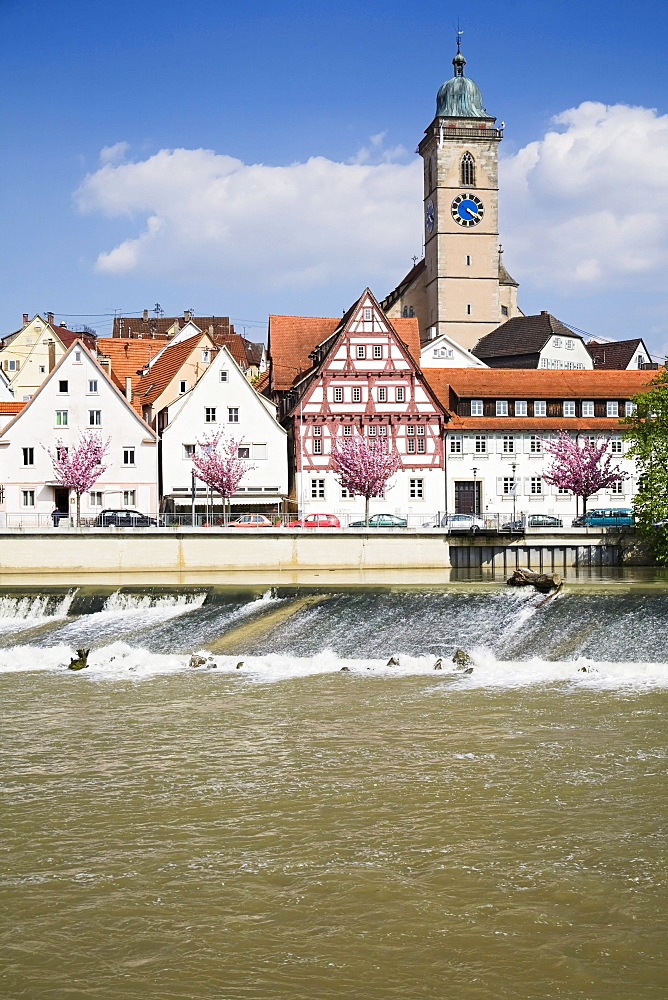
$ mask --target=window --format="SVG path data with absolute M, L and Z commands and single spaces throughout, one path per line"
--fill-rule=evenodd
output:
M 377 430 L 376 425 L 373 425 L 373 424 L 368 426 L 367 431 L 368 436 L 376 436 L 376 432 Z
M 382 345 L 373 345 L 373 359 L 382 359 L 383 355 L 383 349 Z
M 623 480 L 616 480 L 611 484 L 610 491 L 611 495 L 623 495 Z
M 22 449 L 23 461 L 23 466 L 34 466 L 34 447 L 25 447 Z
M 135 466 L 135 448 L 124 448 L 123 453 L 123 466 Z
M 335 387 L 334 390 L 334 402 L 339 402 L 337 403 L 343 402 L 343 387 Z
M 483 400 L 474 400 L 472 399 L 470 403 L 470 416 L 483 416 Z
M 372 317 L 372 309 L 369 307 L 365 307 L 364 310 L 364 321 L 371 321 Z
M 356 355 L 357 359 L 366 359 L 366 346 L 362 345 L 358 345 L 356 349 Z
M 503 305 L 501 307 L 501 313 L 502 315 L 507 317 L 509 314 L 509 310 L 507 306 Z
M 45 366 L 39 366 L 39 373 L 41 374 L 45 374 L 46 370 Z
M 311 481 L 311 499 L 325 499 L 325 478 L 313 478 Z
M 22 490 L 22 507 L 35 507 L 35 490 Z
M 201 353 L 201 359 L 202 363 L 209 363 L 210 359 L 210 350 L 208 349 L 203 349 Z
M 470 255 L 466 255 L 466 265 L 471 267 L 472 259 Z
M 63 461 L 67 458 L 68 454 L 68 448 L 64 446 L 60 446 L 56 448 L 56 456 L 58 461 Z M 97 464 L 101 464 L 98 460 Z
M 355 494 L 344 487 L 341 487 L 341 500 L 350 500 L 354 499 Z
M 537 435 L 530 435 L 530 453 L 534 454 L 538 454 L 542 453 L 542 443 L 541 438 Z
M 515 449 L 515 439 L 513 435 L 503 435 L 503 453 L 514 453 Z
M 408 425 L 407 428 L 407 436 L 415 436 L 415 425 Z
M 417 427 L 416 432 L 418 436 L 425 436 L 425 426 L 423 425 L 417 425 Z
M 343 428 L 343 436 L 352 436 L 352 426 L 350 425 L 344 425 Z
M 531 476 L 530 479 L 530 491 L 531 495 L 542 495 L 543 491 L 542 486 L 542 478 L 539 476 Z
M 568 338 L 565 342 L 565 346 L 567 350 L 572 350 L 575 348 L 575 344 L 573 340 L 569 339 Z
M 607 401 L 606 413 L 607 417 L 618 417 L 618 411 L 619 407 L 617 401 Z
M 179 394 L 183 394 L 187 392 L 187 381 L 182 379 L 179 383 Z
M 361 402 L 361 387 L 352 387 L 352 402 L 357 403 Z
M 462 435 L 450 435 L 450 450 L 449 448 L 451 454 L 462 454 Z
M 387 436 L 387 426 L 385 425 L 379 425 L 378 430 L 379 437 L 380 436 Z
M 94 507 L 101 507 L 103 502 L 103 495 L 101 491 L 91 491 L 89 494 L 89 506 Z
M 183 455 L 184 459 L 191 459 L 195 452 L 195 444 L 183 444 Z
M 81 363 L 81 351 L 76 351 L 75 354 L 75 362 L 80 363 Z
M 514 489 L 516 484 L 516 480 L 512 477 L 502 477 L 502 493 L 505 495 L 513 495 Z
M 88 394 L 98 394 L 98 379 L 88 380 Z
M 563 401 L 563 417 L 575 417 L 576 413 L 576 405 L 574 401 Z
M 630 401 L 625 401 L 625 415 L 630 416 L 634 415 L 636 411 L 636 404 Z
M 315 425 L 313 428 L 313 433 L 314 437 L 321 437 L 322 435 L 322 426 L 320 425 Z
M 424 493 L 424 483 L 423 479 L 409 479 L 409 499 L 423 499 Z
M 64 394 L 68 393 L 68 380 L 59 380 L 59 393 Z
M 267 447 L 266 443 L 252 443 L 252 458 L 255 460 L 267 460 Z
M 89 410 L 89 426 L 101 426 L 102 422 L 100 410 Z
M 417 440 L 417 450 L 419 454 L 424 454 L 426 450 L 426 443 L 424 437 L 420 438 L 420 436 Z
M 387 391 L 386 387 L 378 387 L 377 394 L 378 402 L 387 402 Z
M 464 154 L 461 161 L 461 184 L 466 187 L 475 186 L 475 162 L 471 154 L 467 150 Z
M 514 406 L 514 415 L 517 417 L 527 417 L 527 401 L 523 400 L 516 400 Z
M 546 416 L 546 401 L 540 400 L 536 400 L 534 403 L 534 416 Z
M 405 402 L 405 388 L 399 385 L 396 389 L 396 402 Z
M 416 443 L 414 437 L 407 437 L 407 454 L 414 454 L 416 450 Z
M 55 424 L 58 428 L 58 426 L 68 426 L 68 410 L 57 410 L 55 414 Z
M 472 313 L 472 306 L 471 304 L 467 304 L 466 309 L 467 315 L 471 315 Z
M 237 459 L 250 459 L 250 445 L 240 445 L 237 450 Z
M 239 407 L 228 407 L 228 423 L 239 423 Z
M 228 380 L 228 371 L 223 369 L 222 368 L 219 373 L 220 382 L 227 382 Z
M 134 507 L 136 504 L 136 490 L 128 490 L 123 492 L 123 505 L 129 507 Z
M 582 401 L 582 417 L 593 417 L 595 414 L 595 407 L 593 401 Z
M 556 348 L 561 348 L 562 346 L 562 339 L 559 337 L 554 337 L 553 340 L 553 346 Z
M 637 358 L 637 365 L 640 370 L 642 367 L 646 362 L 644 355 L 638 353 Z
M 313 438 L 313 452 L 316 456 L 322 454 L 322 438 Z
M 508 416 L 508 402 L 505 400 L 496 400 L 496 416 Z
M 563 487 L 558 487 L 557 492 L 558 495 L 570 495 L 571 493 L 572 492 L 568 489 Z
M 205 423 L 216 423 L 216 407 L 205 407 Z
M 474 449 L 476 453 L 481 454 L 487 452 L 487 439 L 486 435 L 475 435 L 475 440 Z
M 611 452 L 615 454 L 622 454 L 623 450 L 623 446 L 621 437 L 617 436 L 612 436 L 610 444 Z

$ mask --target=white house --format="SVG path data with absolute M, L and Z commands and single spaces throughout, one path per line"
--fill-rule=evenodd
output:
M 420 368 L 487 368 L 488 366 L 481 360 L 446 334 L 443 334 L 421 344 L 420 361 Z M 429 331 L 436 333 L 436 326 Z
M 75 447 L 84 432 L 96 432 L 109 443 L 106 461 L 108 467 L 88 493 L 82 497 L 81 516 L 90 519 L 104 508 L 130 508 L 149 513 L 157 510 L 157 446 L 155 433 L 140 417 L 81 341 L 77 339 L 20 412 L 7 423 L 0 433 L 0 478 L 5 488 L 0 506 L 0 517 L 9 527 L 14 523 L 40 523 L 38 515 L 50 516 L 56 506 L 61 512 L 74 511 L 75 496 L 56 481 L 52 461 L 46 449 Z
M 287 435 L 276 419 L 276 407 L 268 399 L 259 395 L 244 375 L 227 348 L 223 347 L 213 354 L 211 362 L 195 384 L 167 407 L 167 422 L 162 431 L 161 475 L 163 502 L 165 509 L 184 512 L 191 508 L 192 456 L 199 442 L 219 432 L 238 441 L 238 457 L 248 461 L 249 469 L 231 503 L 233 511 L 244 511 L 251 508 L 256 512 L 273 513 L 279 511 L 287 495 L 288 479 Z M 207 491 L 199 480 L 196 484 L 198 503 L 205 499 Z

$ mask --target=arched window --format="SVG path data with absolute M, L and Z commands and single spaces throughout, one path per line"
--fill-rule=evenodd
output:
M 462 156 L 461 167 L 461 184 L 464 186 L 475 186 L 475 162 L 472 156 L 468 151 Z

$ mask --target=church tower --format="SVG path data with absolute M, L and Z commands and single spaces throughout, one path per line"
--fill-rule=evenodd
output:
M 496 120 L 484 109 L 479 87 L 463 73 L 466 61 L 460 50 L 460 38 L 458 34 L 453 76 L 438 90 L 436 114 L 418 148 L 424 162 L 424 226 L 425 252 L 423 337 L 430 341 L 444 334 L 470 350 L 483 337 L 518 312 L 516 304 L 516 284 L 501 264 L 499 242 L 498 209 L 498 151 L 504 127 L 496 127 Z

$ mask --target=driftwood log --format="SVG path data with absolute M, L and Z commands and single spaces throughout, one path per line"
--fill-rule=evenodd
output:
M 533 586 L 539 591 L 545 593 L 559 589 L 562 584 L 562 580 L 559 574 L 555 573 L 551 574 L 538 573 L 529 569 L 517 568 L 507 580 L 508 585 L 518 587 L 529 586 Z
M 74 671 L 84 669 L 88 667 L 88 656 L 90 652 L 90 649 L 76 649 L 77 654 L 76 658 L 72 658 L 70 663 L 67 668 Z

